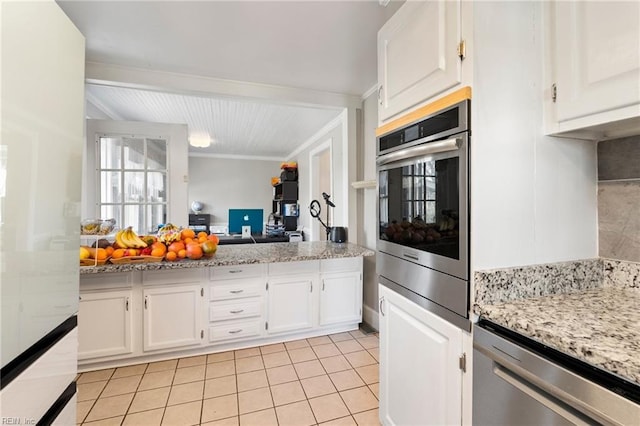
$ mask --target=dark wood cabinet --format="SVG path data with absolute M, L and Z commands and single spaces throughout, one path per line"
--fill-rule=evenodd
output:
M 274 185 L 274 195 L 272 205 L 272 213 L 275 219 L 285 226 L 285 231 L 293 231 L 297 229 L 298 218 L 299 214 L 298 195 L 298 181 L 284 181 Z

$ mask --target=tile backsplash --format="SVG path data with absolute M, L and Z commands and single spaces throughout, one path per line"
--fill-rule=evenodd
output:
M 640 262 L 640 135 L 621 139 L 598 142 L 598 209 L 599 243 L 599 256 L 605 258 Z

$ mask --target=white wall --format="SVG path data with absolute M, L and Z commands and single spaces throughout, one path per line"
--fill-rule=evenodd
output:
M 203 202 L 205 206 L 203 213 L 208 213 L 212 215 L 211 220 L 212 224 L 228 224 L 228 209 L 233 208 L 264 209 L 264 222 L 268 221 L 268 217 L 272 210 L 273 188 L 271 184 L 271 177 L 280 175 L 280 162 L 274 161 L 247 159 L 233 159 L 198 156 L 189 156 L 189 166 L 188 203 L 185 209 L 190 209 L 191 203 L 196 200 Z
M 475 2 L 474 7 L 474 65 L 472 111 L 471 166 L 471 252 L 472 270 L 533 264 L 597 257 L 596 144 L 579 141 L 542 136 L 543 72 L 542 2 Z
M 334 222 L 331 223 L 332 226 L 349 226 L 345 221 L 345 211 L 349 208 L 342 203 L 348 190 L 348 182 L 343 170 L 343 122 L 337 122 L 336 126 L 326 131 L 326 133 L 316 135 L 315 140 L 302 151 L 289 158 L 289 160 L 298 162 L 299 174 L 299 202 L 300 208 L 299 227 L 301 226 L 305 233 L 305 237 L 309 235 L 312 220 L 316 222 L 316 219 L 312 218 L 309 211 L 309 205 L 312 200 L 311 189 L 311 170 L 310 155 L 314 148 L 328 140 L 331 140 L 331 152 L 332 156 L 331 160 L 333 188 L 331 194 L 331 199 L 336 205 L 333 212 Z M 321 196 L 318 200 L 321 204 L 322 208 L 322 217 L 326 218 L 326 213 L 324 201 Z
M 375 130 L 377 126 L 378 113 L 377 92 L 374 92 L 363 101 L 363 142 L 357 156 L 362 160 L 362 180 L 377 180 L 375 160 L 376 156 L 376 141 Z M 360 221 L 361 230 L 358 244 L 373 250 L 376 250 L 378 225 L 377 216 L 377 188 L 359 190 L 363 192 L 361 199 L 362 203 L 362 217 Z M 364 320 L 368 323 L 377 327 L 377 317 L 374 313 L 378 311 L 378 278 L 376 272 L 376 256 L 364 257 L 363 295 L 364 301 Z

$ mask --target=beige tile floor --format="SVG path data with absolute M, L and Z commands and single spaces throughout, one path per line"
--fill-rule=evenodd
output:
M 78 378 L 77 425 L 242 425 L 268 426 L 273 425 L 303 426 L 308 425 L 378 425 L 378 398 L 379 366 L 378 336 L 374 334 L 367 335 L 359 331 L 349 332 L 246 349 L 82 373 Z

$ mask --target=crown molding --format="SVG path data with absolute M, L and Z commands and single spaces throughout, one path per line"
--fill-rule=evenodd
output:
M 188 152 L 188 156 L 191 157 L 205 158 L 218 159 L 228 159 L 241 160 L 262 161 L 266 161 L 283 162 L 282 157 L 258 156 L 243 155 L 225 154 L 199 153 Z
M 377 91 L 379 86 L 377 82 L 375 85 L 374 85 L 362 94 L 361 98 L 363 101 Z

